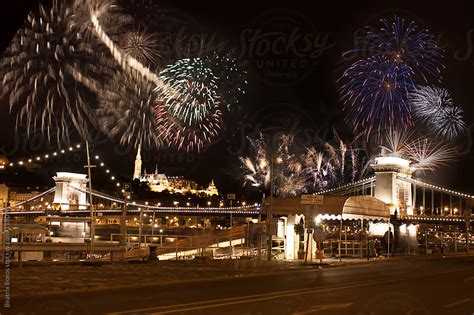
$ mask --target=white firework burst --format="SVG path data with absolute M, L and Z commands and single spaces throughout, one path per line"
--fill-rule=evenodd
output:
M 158 49 L 159 47 L 159 41 L 157 35 L 149 32 L 145 29 L 139 29 L 135 31 L 130 31 L 124 34 L 121 43 L 121 45 L 126 53 L 143 63 L 154 64 L 160 56 Z
M 414 140 L 407 145 L 405 157 L 412 162 L 411 166 L 415 167 L 417 170 L 424 171 L 428 170 L 433 171 L 441 166 L 446 165 L 455 158 L 457 153 L 456 150 L 449 145 L 436 143 L 426 138 L 420 138 Z
M 442 88 L 426 86 L 423 86 L 416 89 L 410 96 L 409 101 L 411 106 L 411 110 L 415 118 L 426 125 L 429 131 L 436 137 L 443 140 L 450 141 L 457 138 L 465 132 L 466 125 L 463 119 L 463 109 L 455 105 L 448 91 Z

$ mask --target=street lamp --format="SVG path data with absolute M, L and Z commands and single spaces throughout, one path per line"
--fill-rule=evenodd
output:
M 272 217 L 271 208 L 273 204 L 274 179 L 274 161 L 278 164 L 279 164 L 283 163 L 283 159 L 280 157 L 275 157 L 273 156 L 271 160 L 271 164 L 270 183 L 270 206 L 267 212 L 267 228 L 268 238 L 267 243 L 268 241 L 267 248 L 267 260 L 271 261 L 272 240 L 272 236 L 270 230 Z

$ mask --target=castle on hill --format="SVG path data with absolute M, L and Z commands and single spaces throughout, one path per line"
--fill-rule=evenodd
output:
M 147 183 L 151 191 L 158 192 L 168 191 L 169 193 L 176 194 L 180 194 L 184 195 L 187 194 L 204 195 L 208 196 L 219 195 L 218 190 L 213 179 L 210 183 L 207 188 L 200 187 L 195 181 L 187 179 L 182 176 L 166 176 L 166 174 L 158 172 L 158 167 L 156 166 L 154 173 L 148 174 L 145 170 L 142 174 L 142 163 L 140 149 L 139 147 L 135 161 L 134 173 L 133 178 L 135 181 L 137 178 L 140 182 Z

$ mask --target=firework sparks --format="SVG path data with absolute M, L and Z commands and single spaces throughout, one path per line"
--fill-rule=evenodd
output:
M 153 84 L 142 78 L 137 78 L 127 73 L 122 72 L 118 72 L 110 84 L 105 92 L 101 93 L 101 101 L 97 113 L 100 128 L 105 134 L 112 138 L 119 137 L 121 145 L 131 144 L 137 149 L 139 145 L 146 146 L 159 147 L 160 141 L 156 131 L 154 109 L 157 99 Z
M 426 138 L 422 138 L 414 140 L 407 145 L 406 154 L 406 158 L 412 162 L 411 166 L 415 167 L 417 170 L 426 171 L 426 170 L 433 171 L 441 166 L 446 165 L 455 158 L 457 153 L 456 150 L 449 145 L 445 144 L 438 144 L 433 142 Z
M 236 59 L 229 54 L 221 55 L 217 53 L 213 53 L 210 57 L 205 58 L 206 65 L 209 67 L 216 76 L 216 82 L 221 100 L 222 106 L 229 111 L 236 105 L 240 103 L 241 98 L 245 95 L 245 90 L 248 83 L 246 79 L 247 75 L 247 71 L 245 70 L 243 65 L 239 63 Z
M 178 150 L 195 151 L 200 151 L 214 141 L 218 136 L 222 127 L 222 114 L 220 110 L 216 108 L 208 112 L 208 114 L 199 121 L 183 121 L 180 117 L 173 114 L 173 109 L 167 104 L 160 103 L 155 107 L 156 127 L 156 131 L 160 139 L 168 146 L 176 147 Z
M 269 148 L 264 138 L 262 134 L 258 139 L 249 139 L 252 155 L 248 157 L 240 157 L 243 173 L 244 182 L 253 187 L 268 189 L 273 176 L 274 193 L 283 196 L 293 196 L 310 191 L 314 192 L 334 187 L 350 181 L 354 181 L 365 175 L 364 158 L 360 153 L 359 149 L 353 147 L 353 143 L 346 143 L 337 136 L 338 147 L 325 142 L 321 150 L 310 146 L 302 154 L 298 154 L 298 150 L 294 144 L 293 135 L 280 135 L 274 149 Z
M 160 55 L 158 51 L 158 47 L 159 43 L 158 38 L 155 34 L 149 32 L 145 29 L 141 30 L 140 29 L 136 31 L 132 31 L 125 33 L 121 42 L 121 45 L 126 53 L 138 60 L 140 62 L 146 64 L 154 64 L 156 60 Z
M 154 83 L 161 92 L 169 95 L 173 95 L 177 93 L 168 85 L 161 80 L 157 74 L 152 71 L 140 61 L 131 55 L 127 53 L 114 41 L 110 35 L 105 31 L 110 29 L 102 24 L 110 25 L 114 23 L 117 15 L 120 22 L 115 24 L 126 24 L 127 18 L 117 13 L 118 10 L 113 10 L 116 6 L 110 1 L 106 0 L 97 2 L 93 0 L 77 0 L 73 2 L 75 10 L 82 12 L 81 16 L 87 17 L 82 28 L 94 34 L 99 41 L 105 46 L 113 58 L 120 66 L 124 70 L 141 76 Z
M 401 131 L 396 129 L 392 129 L 385 134 L 386 145 L 381 145 L 382 153 L 383 156 L 387 156 L 404 157 L 407 153 L 406 151 L 409 143 L 410 143 L 413 133 L 405 130 Z
M 177 98 L 176 95 L 167 95 L 163 97 L 156 111 L 158 134 L 171 145 L 177 146 L 179 150 L 183 148 L 187 150 L 200 150 L 205 146 L 213 141 L 218 135 L 222 125 L 222 112 L 220 108 L 220 101 L 217 92 L 216 79 L 211 70 L 205 67 L 203 61 L 199 58 L 190 59 L 186 58 L 177 61 L 176 63 L 167 67 L 161 73 L 159 78 L 179 94 Z M 159 88 L 155 90 L 164 96 Z
M 437 87 L 423 86 L 418 88 L 410 94 L 410 98 L 409 100 L 414 117 L 426 124 L 431 133 L 441 139 L 449 141 L 455 139 L 465 132 L 466 125 L 463 120 L 463 111 L 460 107 L 455 106 L 452 98 L 447 90 Z
M 432 124 L 432 129 L 436 136 L 449 141 L 459 137 L 460 135 L 465 133 L 466 129 L 466 125 L 463 119 L 463 109 L 455 105 L 451 106 L 443 107 L 435 117 Z
M 9 95 L 11 109 L 21 105 L 17 119 L 17 123 L 26 122 L 28 133 L 32 130 L 40 129 L 50 139 L 53 132 L 56 132 L 56 141 L 69 143 L 70 132 L 68 125 L 71 123 L 82 138 L 88 138 L 90 125 L 94 124 L 94 116 L 89 104 L 100 87 L 99 81 L 106 80 L 109 68 L 108 64 L 100 54 L 94 52 L 92 46 L 81 37 L 79 26 L 71 22 L 73 14 L 71 9 L 55 2 L 49 12 L 40 5 L 39 16 L 29 15 L 25 26 L 18 31 L 0 64 L 0 68 L 3 75 L 2 95 Z
M 393 156 L 402 158 L 410 161 L 412 167 L 421 171 L 433 171 L 443 165 L 445 165 L 456 157 L 457 153 L 456 149 L 450 145 L 441 143 L 431 140 L 424 136 L 418 137 L 411 131 L 404 131 L 392 130 L 385 135 L 387 145 L 382 145 L 381 156 Z
M 381 19 L 381 25 L 378 27 L 367 27 L 367 31 L 359 40 L 363 48 L 352 52 L 361 53 L 367 53 L 371 56 L 381 56 L 386 59 L 397 63 L 401 63 L 413 69 L 414 73 L 422 78 L 425 83 L 428 82 L 429 75 L 439 81 L 441 80 L 441 69 L 445 67 L 441 62 L 443 54 L 434 36 L 426 29 L 422 29 L 416 25 L 414 21 L 409 22 L 397 16 L 392 19 Z
M 379 134 L 384 130 L 393 128 L 396 126 L 411 124 L 411 118 L 409 108 L 406 100 L 410 91 L 414 89 L 414 85 L 411 79 L 412 75 L 412 70 L 404 64 L 399 64 L 385 59 L 381 57 L 375 57 L 356 62 L 348 69 L 343 74 L 339 81 L 342 84 L 340 90 L 341 99 L 344 103 L 344 108 L 347 113 L 346 119 L 351 122 L 355 130 L 363 130 L 369 135 L 373 130 Z
M 249 139 L 250 148 L 254 156 L 252 157 L 241 157 L 239 158 L 242 164 L 242 168 L 244 169 L 244 182 L 247 183 L 253 187 L 259 187 L 268 188 L 270 184 L 270 178 L 271 172 L 270 165 L 268 157 L 269 157 L 266 146 L 265 141 L 261 133 L 257 139 Z
M 204 120 L 207 115 L 220 106 L 220 100 L 217 91 L 216 78 L 210 69 L 206 67 L 201 58 L 194 58 L 192 59 L 187 58 L 179 60 L 174 64 L 164 68 L 160 74 L 160 79 L 179 93 L 177 98 L 173 95 L 162 99 L 169 107 L 169 112 L 184 123 L 190 124 L 199 123 Z
M 345 56 L 352 55 L 356 56 L 362 54 L 363 58 L 355 62 L 344 72 L 339 80 L 341 84 L 339 91 L 347 114 L 345 119 L 353 125 L 354 130 L 363 130 L 368 136 L 372 132 L 377 133 L 377 140 L 381 140 L 380 135 L 384 131 L 407 126 L 413 124 L 408 101 L 409 93 L 415 90 L 415 82 L 419 77 L 426 83 L 429 77 L 433 77 L 440 81 L 441 75 L 443 52 L 439 47 L 433 35 L 424 29 L 420 29 L 414 22 L 407 22 L 401 18 L 396 16 L 392 19 L 382 19 L 379 27 L 368 27 L 364 35 L 359 38 L 362 48 L 346 52 Z

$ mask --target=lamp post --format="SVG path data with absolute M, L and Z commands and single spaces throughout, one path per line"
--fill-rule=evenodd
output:
M 142 230 L 143 212 L 142 208 L 139 208 L 140 213 L 139 226 L 139 236 L 138 251 L 139 261 L 141 258 L 141 246 Z
M 90 156 L 89 143 L 87 140 L 86 143 L 87 166 L 88 171 L 89 201 L 91 225 L 90 228 L 90 242 L 91 248 L 90 246 L 91 257 L 94 251 L 95 233 L 95 212 L 93 207 L 92 186 L 91 169 Z
M 468 255 L 470 252 L 470 220 L 471 210 L 468 204 L 468 208 L 465 211 L 465 217 L 466 235 L 466 249 Z
M 155 210 L 157 209 L 153 209 L 152 224 L 151 232 L 152 238 L 153 241 L 154 232 L 155 218 Z M 161 205 L 161 203 L 157 203 L 157 207 L 160 207 Z
M 279 157 L 275 157 L 273 156 L 271 160 L 270 189 L 270 206 L 267 212 L 267 231 L 268 235 L 267 242 L 267 260 L 271 262 L 272 255 L 271 257 L 272 245 L 272 235 L 270 231 L 271 224 L 272 218 L 272 213 L 271 209 L 273 205 L 273 201 L 274 179 L 274 163 L 275 159 L 278 164 L 282 163 L 282 159 Z

